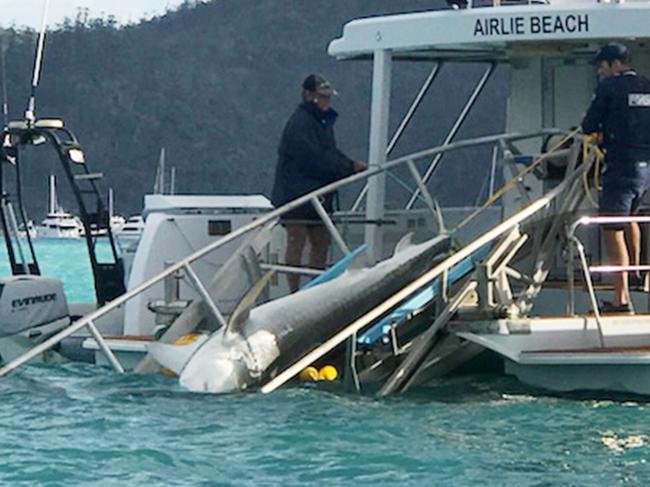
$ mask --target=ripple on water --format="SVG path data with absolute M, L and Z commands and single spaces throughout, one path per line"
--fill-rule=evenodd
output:
M 581 401 L 533 394 L 511 379 L 491 376 L 452 379 L 402 397 L 381 399 L 310 389 L 286 389 L 270 395 L 242 394 L 223 396 L 192 394 L 180 389 L 175 380 L 157 376 L 117 375 L 108 370 L 81 364 L 57 366 L 28 366 L 0 382 L 0 447 L 4 453 L 0 468 L 1 484 L 102 485 L 189 484 L 256 485 L 299 485 L 310 483 L 377 485 L 525 485 L 644 485 L 650 483 L 647 407 L 644 403 Z

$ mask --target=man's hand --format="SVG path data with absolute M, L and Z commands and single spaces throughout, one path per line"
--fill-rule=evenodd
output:
M 364 161 L 358 160 L 354 160 L 353 163 L 353 168 L 355 173 L 361 172 L 366 170 L 368 168 L 367 167 Z

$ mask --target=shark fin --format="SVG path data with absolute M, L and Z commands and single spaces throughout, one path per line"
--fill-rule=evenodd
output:
M 256 300 L 266 287 L 276 271 L 270 270 L 263 275 L 248 291 L 241 299 L 230 316 L 227 326 L 227 330 L 231 330 L 235 327 L 237 327 L 248 318 L 251 309 L 255 304 Z
M 394 255 L 395 255 L 409 247 L 412 246 L 413 236 L 413 232 L 408 232 L 410 233 L 405 234 L 398 242 L 395 247 L 393 254 Z
M 202 346 L 209 338 L 207 335 L 200 334 L 195 341 L 185 345 L 178 345 L 155 342 L 148 345 L 148 351 L 161 366 L 170 370 L 179 376 L 185 366 L 198 348 Z

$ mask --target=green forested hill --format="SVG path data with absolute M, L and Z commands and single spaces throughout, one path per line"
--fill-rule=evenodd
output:
M 104 187 L 115 187 L 118 211 L 131 214 L 141 209 L 143 195 L 152 188 L 160 147 L 166 147 L 168 164 L 177 166 L 179 193 L 270 193 L 276 158 L 276 146 L 284 123 L 299 101 L 301 79 L 311 72 L 320 72 L 333 81 L 341 95 L 334 103 L 341 115 L 336 131 L 340 146 L 353 157 L 366 159 L 371 75 L 369 62 L 339 62 L 327 56 L 327 43 L 341 34 L 344 23 L 356 17 L 444 7 L 444 2 L 429 0 L 216 0 L 196 4 L 188 2 L 178 10 L 150 21 L 118 28 L 109 20 L 74 20 L 49 33 L 36 113 L 41 117 L 60 116 L 79 137 L 92 168 L 105 173 Z M 395 151 L 400 153 L 432 146 L 441 141 L 483 68 L 474 66 L 448 66 L 440 77 L 436 89 L 414 121 L 413 127 Z M 36 33 L 8 30 L 2 33 L 7 49 L 7 83 L 12 118 L 22 118 L 28 95 Z M 478 162 L 462 154 L 445 162 L 446 185 L 432 188 L 446 205 L 472 202 L 476 190 L 467 190 L 480 184 L 486 169 L 485 163 L 467 179 L 467 165 Z M 497 72 L 460 137 L 497 132 L 503 128 L 505 77 Z M 32 149 L 25 165 L 29 212 L 38 219 L 45 212 L 47 175 L 57 167 L 51 153 Z M 397 64 L 394 86 L 392 123 L 395 127 L 431 66 Z M 60 194 L 69 208 L 73 207 L 71 198 Z

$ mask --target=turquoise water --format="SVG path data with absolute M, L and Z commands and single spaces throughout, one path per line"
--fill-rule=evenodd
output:
M 633 402 L 616 402 L 555 398 L 526 389 L 511 378 L 488 375 L 448 379 L 405 396 L 386 400 L 306 388 L 285 389 L 267 396 L 256 394 L 220 396 L 190 394 L 180 389 L 175 380 L 159 376 L 116 375 L 111 370 L 80 364 L 26 366 L 0 382 L 0 485 L 252 485 L 318 485 L 589 486 L 650 486 L 650 405 Z M 70 300 L 92 295 L 89 272 L 80 242 L 41 242 L 43 269 L 62 270 Z
M 85 241 L 80 239 L 34 239 L 34 247 L 42 275 L 59 277 L 63 282 L 66 295 L 69 302 L 95 302 L 95 297 L 91 269 Z M 0 244 L 0 276 L 10 275 L 10 267 L 8 262 L 6 249 L 3 240 Z M 110 247 L 105 242 L 100 241 L 97 251 L 100 261 L 110 256 Z M 23 242 L 23 252 L 28 255 L 27 245 Z

